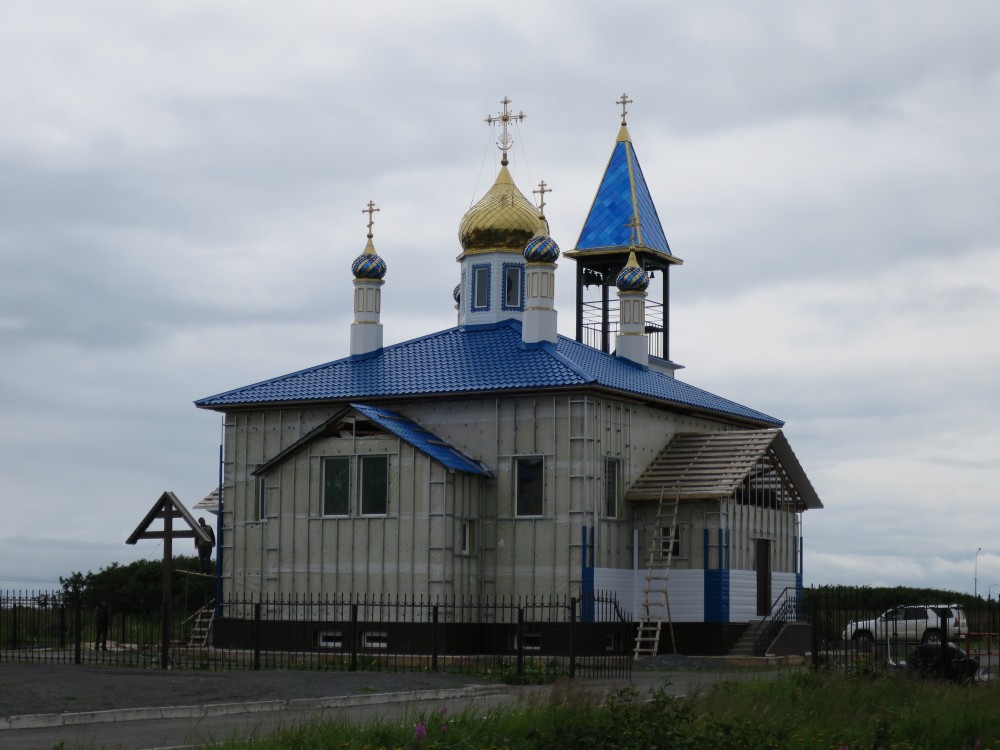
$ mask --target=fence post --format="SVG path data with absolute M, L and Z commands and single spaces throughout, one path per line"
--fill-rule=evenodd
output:
M 516 636 L 517 646 L 516 671 L 517 677 L 522 677 L 524 673 L 524 607 L 518 607 L 517 638 Z
M 439 608 L 438 604 L 434 604 L 432 610 L 432 635 L 431 639 L 432 651 L 432 671 L 437 672 L 438 670 L 438 658 L 437 635 L 439 616 Z
M 576 611 L 578 598 L 572 597 L 570 601 L 570 620 L 569 643 L 570 656 L 569 675 L 571 678 L 575 677 L 576 660 L 575 647 Z
M 349 671 L 353 672 L 357 671 L 357 659 L 358 655 L 357 648 L 357 639 L 358 607 L 356 602 L 351 605 L 351 618 L 348 633 L 350 653 Z
M 820 627 L 819 618 L 819 593 L 817 589 L 813 588 L 810 600 L 810 616 L 812 624 L 811 633 L 812 665 L 814 669 L 818 670 L 820 665 L 819 658 L 819 633 Z
M 18 609 L 19 609 L 17 601 L 15 599 L 12 609 L 12 632 L 10 648 L 17 649 L 18 645 Z
M 59 611 L 59 646 L 60 650 L 64 650 L 66 647 L 66 636 L 65 603 L 61 603 Z
M 74 620 L 74 660 L 76 664 L 81 664 L 81 649 L 82 627 L 82 613 L 81 602 L 75 603 Z
M 258 600 L 254 605 L 253 651 L 253 671 L 260 671 L 261 639 L 261 604 Z

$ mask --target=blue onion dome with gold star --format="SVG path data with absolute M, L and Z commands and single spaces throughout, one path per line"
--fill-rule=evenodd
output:
M 626 265 L 619 273 L 616 280 L 616 285 L 620 291 L 645 291 L 649 285 L 649 277 L 645 270 L 638 265 L 634 250 L 630 252 L 628 261 Z
M 456 304 L 460 304 L 461 294 L 461 284 L 457 284 L 453 290 L 453 298 Z
M 468 210 L 461 220 L 459 228 L 459 239 L 464 255 L 494 252 L 514 252 L 521 254 L 527 244 L 535 235 L 548 235 L 548 223 L 530 201 L 526 199 L 514 183 L 506 165 L 502 165 L 494 184 L 481 200 Z
M 540 263 L 554 263 L 560 257 L 560 250 L 554 239 L 547 235 L 536 235 L 530 239 L 523 251 L 523 255 L 526 261 Z
M 362 254 L 357 257 L 352 264 L 352 271 L 356 279 L 360 279 L 381 280 L 385 275 L 387 270 L 387 266 L 385 262 L 375 251 L 372 240 L 372 235 L 369 234 L 366 246 Z

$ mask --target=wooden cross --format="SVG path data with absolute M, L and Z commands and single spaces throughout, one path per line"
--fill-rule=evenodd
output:
M 501 102 L 503 110 L 495 116 L 490 114 L 484 121 L 491 126 L 495 123 L 499 122 L 502 127 L 502 133 L 497 143 L 502 152 L 502 156 L 501 165 L 505 166 L 509 163 L 507 157 L 508 150 L 512 147 L 513 139 L 508 130 L 509 123 L 513 120 L 520 121 L 524 120 L 527 116 L 522 111 L 515 115 L 511 114 L 508 110 L 508 105 L 512 102 L 506 95 Z
M 367 236 L 370 240 L 373 236 L 372 229 L 374 221 L 373 218 L 373 213 L 381 210 L 375 207 L 374 201 L 370 200 L 369 201 L 366 208 L 362 209 L 362 213 L 368 213 L 369 215 L 367 227 L 368 227 Z
M 616 103 L 621 105 L 622 109 L 622 125 L 625 126 L 626 124 L 626 118 L 627 112 L 626 105 L 633 103 L 633 100 L 629 98 L 627 94 L 623 93 L 620 99 L 617 100 Z
M 545 181 L 540 181 L 538 189 L 533 190 L 532 192 L 540 195 L 540 199 L 539 212 L 542 217 L 544 217 L 544 209 L 545 203 L 544 194 L 552 192 L 552 189 L 547 187 Z

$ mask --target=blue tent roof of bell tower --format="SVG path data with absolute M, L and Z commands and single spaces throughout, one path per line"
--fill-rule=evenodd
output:
M 633 217 L 639 219 L 637 247 L 644 247 L 664 255 L 673 257 L 662 226 L 631 142 L 626 139 L 619 139 L 612 154 L 574 251 L 603 250 L 614 248 L 627 249 L 632 243 L 632 229 L 630 225 Z

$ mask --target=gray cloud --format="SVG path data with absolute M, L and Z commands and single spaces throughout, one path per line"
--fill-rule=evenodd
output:
M 0 586 L 90 569 L 157 551 L 124 547 L 124 538 L 165 488 L 192 505 L 215 485 L 219 418 L 193 409 L 195 398 L 345 356 L 350 318 L 350 262 L 364 247 L 364 202 L 378 202 L 375 244 L 389 265 L 383 311 L 387 343 L 412 338 L 453 324 L 458 219 L 493 179 L 497 152 L 483 119 L 506 93 L 529 117 L 515 134 L 514 175 L 525 194 L 541 178 L 555 188 L 546 207 L 554 235 L 565 251 L 575 242 L 618 130 L 615 98 L 625 89 L 634 99 L 628 125 L 672 247 L 687 263 L 672 274 L 673 353 L 687 381 L 786 419 L 789 437 L 827 507 L 806 517 L 806 582 L 897 583 L 971 589 L 971 555 L 980 545 L 979 578 L 1000 580 L 1000 528 L 995 521 L 999 353 L 991 334 L 1000 324 L 1000 160 L 994 142 L 1000 119 L 1000 55 L 994 42 L 1000 8 L 987 2 L 807 5 L 707 3 L 677 7 L 645 3 L 508 3 L 502 12 L 462 3 L 373 2 L 363 7 L 176 2 L 165 5 L 56 3 L 8 8 L 0 38 L 0 334 L 0 405 L 5 417 L 0 446 L 4 529 L 18 529 L 0 547 Z M 557 272 L 561 331 L 572 333 L 572 260 Z

